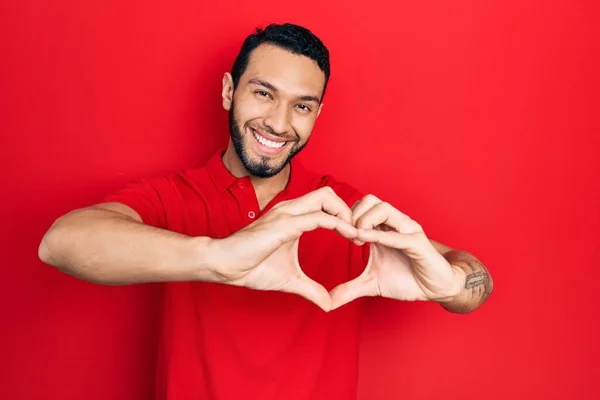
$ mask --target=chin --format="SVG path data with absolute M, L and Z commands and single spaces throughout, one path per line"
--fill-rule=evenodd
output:
M 284 154 L 276 156 L 266 156 L 254 153 L 255 152 L 243 152 L 243 155 L 240 159 L 244 167 L 251 175 L 262 178 L 267 178 L 275 176 L 283 170 L 289 162 L 288 157 Z

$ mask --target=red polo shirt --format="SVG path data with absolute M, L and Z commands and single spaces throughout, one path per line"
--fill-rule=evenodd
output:
M 272 291 L 260 291 L 220 284 L 200 282 L 167 283 L 157 373 L 157 398 L 173 400 L 214 399 L 271 399 L 284 400 L 331 399 L 356 399 L 359 336 L 359 325 L 363 300 L 357 300 L 329 313 L 297 295 Z M 292 160 L 290 180 L 286 188 L 261 212 L 249 177 L 236 178 L 225 168 L 220 150 L 204 166 L 131 184 L 104 200 L 122 202 L 137 211 L 146 224 L 193 236 L 226 237 L 252 222 L 280 201 L 295 198 L 324 186 L 330 186 L 350 206 L 363 196 L 356 189 L 329 176 L 318 175 L 306 169 L 296 159 Z M 299 242 L 299 261 L 305 273 L 328 289 L 355 277 L 363 270 L 368 258 L 368 246 L 359 247 L 332 231 L 320 229 L 303 234 Z

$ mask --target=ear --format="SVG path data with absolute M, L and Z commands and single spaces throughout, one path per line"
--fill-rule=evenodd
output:
M 223 106 L 225 110 L 230 111 L 233 100 L 234 85 L 232 77 L 230 73 L 225 73 L 222 82 L 223 87 L 222 90 L 222 94 Z
M 318 105 L 320 106 L 319 107 L 317 112 L 317 116 L 318 118 L 320 114 L 324 104 L 322 103 Z

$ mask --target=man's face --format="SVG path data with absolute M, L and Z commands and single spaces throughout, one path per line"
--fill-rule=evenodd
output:
M 261 45 L 252 52 L 248 66 L 241 78 L 230 102 L 226 98 L 227 90 L 224 86 L 224 105 L 230 112 L 229 119 L 231 139 L 237 154 L 246 170 L 252 175 L 260 177 L 270 177 L 280 172 L 289 162 L 307 143 L 321 108 L 320 100 L 325 82 L 325 76 L 315 61 L 307 57 L 295 54 L 271 45 Z

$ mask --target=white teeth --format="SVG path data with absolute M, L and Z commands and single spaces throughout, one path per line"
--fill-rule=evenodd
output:
M 258 134 L 256 131 L 252 130 L 254 137 L 263 145 L 270 148 L 277 149 L 282 147 L 287 143 L 285 142 L 275 142 L 267 139 Z

